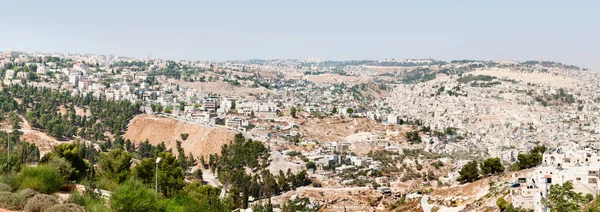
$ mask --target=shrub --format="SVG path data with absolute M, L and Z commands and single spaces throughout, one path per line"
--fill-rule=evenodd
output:
M 87 211 L 88 212 L 103 212 L 110 211 L 108 207 L 106 205 L 103 199 L 99 198 L 95 198 L 89 195 L 85 195 L 84 197 L 85 201 L 85 207 Z
M 155 211 L 157 207 L 158 200 L 156 194 L 152 191 L 144 186 L 145 185 L 138 181 L 128 181 L 123 184 L 117 188 L 111 196 L 110 201 L 110 205 L 113 210 L 120 211 Z
M 56 168 L 45 165 L 34 167 L 27 167 L 23 168 L 21 173 L 17 177 L 19 181 L 20 186 L 19 187 L 23 189 L 30 188 L 43 193 L 49 194 L 53 193 L 58 190 L 62 187 L 64 183 L 63 178 L 60 174 L 58 169 Z
M 46 212 L 85 212 L 85 209 L 82 207 L 76 204 L 70 203 L 66 204 L 58 204 L 51 207 L 43 211 Z
M 50 195 L 44 194 L 38 194 L 28 200 L 26 206 L 25 204 L 24 210 L 28 212 L 41 212 L 48 208 L 49 208 L 57 204 L 58 202 L 56 198 Z
M 8 192 L 12 191 L 11 187 L 9 185 L 2 183 L 0 183 L 0 192 L 6 191 Z
M 106 206 L 104 200 L 100 198 L 97 194 L 92 193 L 90 188 L 87 188 L 87 191 L 82 194 L 76 191 L 73 192 L 70 197 L 67 201 L 67 203 L 72 203 L 78 205 L 85 206 L 86 211 L 91 212 L 103 212 L 110 211 Z
M 30 199 L 35 196 L 39 194 L 40 193 L 32 189 L 25 189 L 21 191 L 20 191 L 17 197 L 18 197 L 20 207 L 23 208 L 24 208 L 28 201 Z
M 0 175 L 0 183 L 2 183 L 10 186 L 10 187 L 14 188 L 18 187 L 18 181 L 16 175 L 12 173 L 8 173 L 6 174 Z
M 63 158 L 62 158 L 55 156 L 50 158 L 45 164 L 46 165 L 57 168 L 60 174 L 63 178 L 67 182 L 75 169 L 71 166 L 70 162 Z
M 79 193 L 78 191 L 73 191 L 75 192 L 72 192 L 68 200 L 66 201 L 69 203 L 73 203 L 79 205 L 83 205 L 85 204 L 85 200 L 84 196 Z
M 3 208 L 11 210 L 16 210 L 20 208 L 17 198 L 15 194 L 9 192 L 3 191 L 4 192 L 0 192 L 0 208 Z

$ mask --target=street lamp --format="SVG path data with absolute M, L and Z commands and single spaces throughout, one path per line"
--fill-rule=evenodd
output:
M 161 162 L 162 158 L 158 157 L 156 160 L 156 192 L 158 195 L 158 164 Z
M 7 159 L 7 166 L 8 170 L 6 170 L 10 172 L 10 136 L 9 131 L 6 131 L 7 135 L 7 152 L 8 156 Z

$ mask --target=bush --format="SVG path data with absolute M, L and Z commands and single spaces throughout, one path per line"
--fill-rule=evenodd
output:
M 110 199 L 110 205 L 113 210 L 120 211 L 153 211 L 157 210 L 157 206 L 158 200 L 156 194 L 152 191 L 144 186 L 145 185 L 138 181 L 127 181 L 116 189 L 112 195 Z
M 78 191 L 73 191 L 75 192 L 72 192 L 68 200 L 66 201 L 69 203 L 73 203 L 79 205 L 85 205 L 85 200 L 84 196 L 79 193 Z
M 5 191 L 9 192 L 13 190 L 12 189 L 9 185 L 2 183 L 0 183 L 0 192 L 4 192 Z
M 8 173 L 6 174 L 0 175 L 0 183 L 2 183 L 8 185 L 12 188 L 17 188 L 18 186 L 18 181 L 16 175 L 12 173 Z
M 17 177 L 19 181 L 20 187 L 22 189 L 29 188 L 33 189 L 42 193 L 50 194 L 56 192 L 62 187 L 64 183 L 63 178 L 57 168 L 52 167 L 45 165 L 34 167 L 27 167 L 23 168 L 21 173 Z
M 53 156 L 55 157 L 50 157 L 46 163 L 43 164 L 48 166 L 57 168 L 59 172 L 65 181 L 68 181 L 70 177 L 75 169 L 71 166 L 70 162 L 63 158 L 57 157 L 59 156 Z
M 593 195 L 588 193 L 588 195 L 587 193 L 584 197 L 586 201 L 586 203 L 588 203 L 594 200 L 594 196 Z
M 4 192 L 0 192 L 0 208 L 3 208 L 11 210 L 15 210 L 20 209 L 20 207 L 17 198 L 15 194 L 9 192 L 3 191 Z
M 25 189 L 21 191 L 20 191 L 17 197 L 18 197 L 20 207 L 23 208 L 24 208 L 28 201 L 30 199 L 39 194 L 40 193 L 32 189 Z
M 58 202 L 56 198 L 50 195 L 44 194 L 39 194 L 31 198 L 30 198 L 24 208 L 25 211 L 30 212 L 41 212 L 48 208 L 49 208 L 57 204 L 58 204 Z
M 92 192 L 91 193 L 91 188 L 86 188 L 86 192 L 82 194 L 76 191 L 72 192 L 70 197 L 67 201 L 67 203 L 70 203 L 78 205 L 85 206 L 86 211 L 91 212 L 103 212 L 110 211 L 106 206 L 104 200 L 102 199 L 97 195 Z
M 84 197 L 85 201 L 85 208 L 87 211 L 88 212 L 103 212 L 110 211 L 108 207 L 106 205 L 103 199 L 99 198 L 95 198 L 89 195 L 85 195 Z
M 85 209 L 82 207 L 76 204 L 70 203 L 66 204 L 58 204 L 51 207 L 43 211 L 46 212 L 85 212 Z

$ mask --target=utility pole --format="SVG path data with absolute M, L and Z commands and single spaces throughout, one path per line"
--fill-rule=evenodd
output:
M 548 201 L 549 203 L 548 196 L 548 183 L 551 183 L 551 176 L 545 176 L 546 192 L 546 198 L 545 196 L 546 201 L 544 207 L 544 212 L 547 212 L 548 206 Z
M 544 212 L 547 212 L 548 198 L 548 183 L 546 178 L 546 199 L 545 197 L 546 201 L 544 207 Z

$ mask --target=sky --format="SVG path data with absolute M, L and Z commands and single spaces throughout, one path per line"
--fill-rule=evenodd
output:
M 197 60 L 263 59 L 288 58 L 299 59 L 307 57 L 342 60 L 401 58 L 431 58 L 443 60 L 466 59 L 491 60 L 551 60 L 600 71 L 600 1 L 556 1 L 552 0 L 502 1 L 462 1 L 458 0 L 430 1 L 362 1 L 344 0 L 226 1 L 150 1 L 124 0 L 82 1 L 15 1 L 1 0 L 0 9 L 0 50 L 109 54 L 122 56 L 145 57 L 150 54 L 153 58 Z

